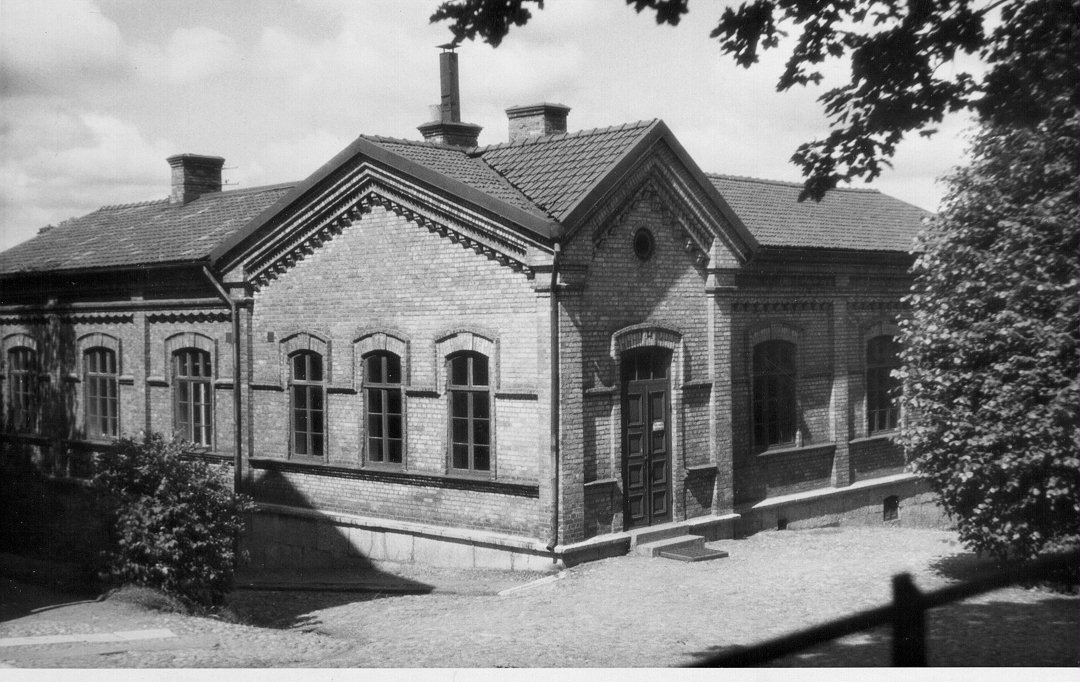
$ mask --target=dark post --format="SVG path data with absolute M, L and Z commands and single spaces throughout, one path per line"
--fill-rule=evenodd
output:
M 893 666 L 926 666 L 925 625 L 925 610 L 921 593 L 914 584 L 910 574 L 904 573 L 893 577 Z

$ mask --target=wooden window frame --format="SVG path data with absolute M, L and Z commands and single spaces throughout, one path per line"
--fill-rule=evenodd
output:
M 213 360 L 210 352 L 203 349 L 192 347 L 185 347 L 174 350 L 172 354 L 174 437 L 200 447 L 213 448 L 214 427 Z M 200 373 L 192 375 L 191 370 L 199 366 Z M 196 416 L 201 417 L 201 421 L 196 421 Z
M 14 431 L 30 433 L 37 431 L 40 405 L 39 371 L 37 350 L 26 346 L 14 346 L 7 351 L 8 375 L 8 387 L 10 426 Z
M 891 371 L 900 367 L 899 346 L 894 335 L 882 333 L 867 340 L 866 347 L 866 368 L 865 379 L 866 401 L 866 421 L 868 437 L 878 436 L 894 432 L 899 428 L 900 418 L 900 406 L 894 394 L 899 387 L 899 381 L 891 376 Z M 885 346 L 897 352 L 891 355 L 884 349 L 875 353 L 875 346 Z
M 323 355 L 314 350 L 301 350 L 289 355 L 289 408 L 290 454 L 295 457 L 324 461 L 327 453 L 327 411 L 325 383 L 326 375 L 326 367 Z M 297 364 L 300 360 L 304 362 L 304 378 L 297 378 Z M 298 418 L 301 414 L 306 428 L 302 430 L 298 428 Z M 311 379 L 314 370 L 317 366 L 318 379 Z M 311 427 L 318 424 L 319 431 Z M 302 395 L 304 400 L 297 400 Z M 313 361 L 319 364 L 313 365 Z
M 398 469 L 405 469 L 405 398 L 403 383 L 403 359 L 395 352 L 380 350 L 364 355 L 364 397 L 365 429 L 364 444 L 367 464 Z M 396 414 L 388 409 L 396 397 L 398 410 Z M 396 416 L 398 437 L 392 436 L 393 430 L 392 425 Z M 387 380 L 394 376 L 391 371 L 396 362 L 396 381 Z M 372 362 L 379 362 L 378 372 L 373 371 Z M 396 444 L 396 459 L 392 458 Z M 372 409 L 377 403 L 379 410 Z
M 446 363 L 446 389 L 448 400 L 448 457 L 447 464 L 449 471 L 456 474 L 493 477 L 495 470 L 494 428 L 491 363 L 490 356 L 474 351 L 463 351 L 448 356 Z M 455 362 L 464 361 L 466 384 L 455 381 Z M 477 383 L 476 360 L 482 360 L 484 364 L 485 383 Z M 486 421 L 486 443 L 476 437 L 481 433 Z M 478 408 L 481 404 L 487 416 L 477 416 Z M 464 440 L 457 426 L 464 423 Z M 458 466 L 463 451 L 465 466 Z
M 118 355 L 115 350 L 100 345 L 86 349 L 83 353 L 84 407 L 84 430 L 87 438 L 91 440 L 105 440 L 114 439 L 119 436 L 119 384 Z
M 753 441 L 757 451 L 795 446 L 797 442 L 798 423 L 797 376 L 797 345 L 791 341 L 779 339 L 770 339 L 754 345 L 752 352 L 751 421 Z M 785 367 L 785 361 L 791 362 Z

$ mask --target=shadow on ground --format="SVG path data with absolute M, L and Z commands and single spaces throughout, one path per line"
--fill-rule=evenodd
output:
M 72 603 L 94 600 L 95 594 L 85 591 L 65 591 L 4 577 L 0 579 L 0 622 L 4 622 Z
M 1010 590 L 1009 595 L 1019 594 L 1028 601 L 994 598 L 993 593 L 979 602 L 959 602 L 933 609 L 927 613 L 927 658 L 930 666 L 1003 666 L 1074 667 L 1080 665 L 1080 612 L 1077 599 L 1040 592 Z M 761 662 L 765 667 L 873 667 L 890 665 L 892 640 L 890 627 L 878 627 L 793 654 Z M 736 652 L 746 647 L 718 646 L 692 655 L 699 661 Z M 766 648 L 762 658 L 769 656 Z

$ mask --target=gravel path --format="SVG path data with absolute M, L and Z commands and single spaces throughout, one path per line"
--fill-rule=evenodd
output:
M 127 667 L 307 666 L 314 667 L 625 667 L 685 665 L 732 646 L 746 645 L 889 602 L 892 574 L 909 571 L 921 589 L 933 589 L 988 568 L 961 549 L 953 533 L 899 528 L 829 529 L 761 533 L 743 540 L 713 543 L 731 552 L 730 558 L 696 564 L 629 556 L 586 564 L 567 570 L 561 578 L 501 597 L 484 594 L 387 595 L 344 593 L 238 591 L 231 605 L 243 618 L 269 627 L 231 624 L 210 619 L 147 612 L 111 602 L 71 605 L 0 622 L 0 637 L 163 627 L 179 635 L 178 639 L 108 645 L 43 645 L 0 648 L 0 661 L 14 666 Z M 1080 666 L 1077 596 L 1011 587 L 931 612 L 929 629 L 931 665 L 998 666 Z M 777 662 L 789 666 L 888 665 L 889 632 L 876 631 L 853 636 Z M 409 568 L 409 578 L 437 583 L 448 575 Z M 475 574 L 475 580 L 504 586 L 513 580 L 505 574 Z

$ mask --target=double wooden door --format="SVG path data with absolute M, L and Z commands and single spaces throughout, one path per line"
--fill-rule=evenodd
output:
M 626 355 L 622 361 L 623 469 L 624 497 L 624 528 L 630 528 L 672 521 L 672 497 L 670 443 L 670 352 L 663 349 L 646 349 Z

